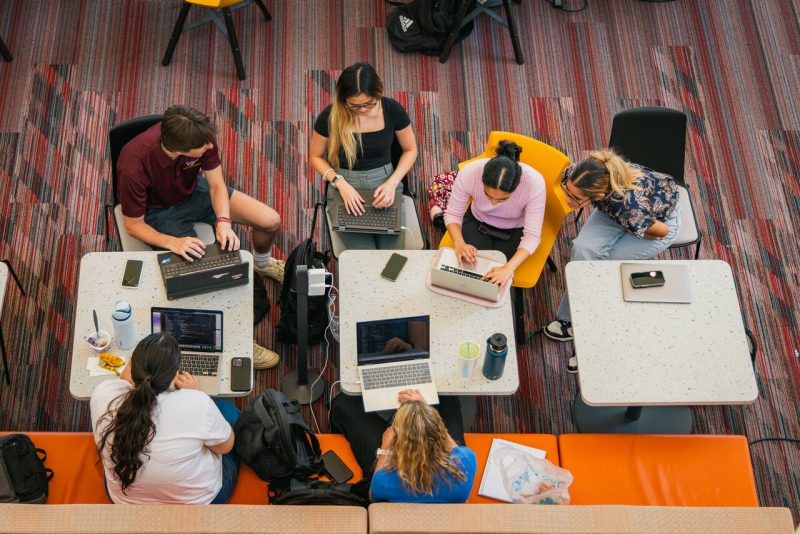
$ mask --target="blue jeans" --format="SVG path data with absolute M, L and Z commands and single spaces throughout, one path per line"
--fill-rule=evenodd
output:
M 145 215 L 145 222 L 158 231 L 164 234 L 177 237 L 197 237 L 194 227 L 194 222 L 204 222 L 209 224 L 213 227 L 216 223 L 216 216 L 211 201 L 209 184 L 204 176 L 198 175 L 197 184 L 192 195 L 182 203 L 163 208 L 155 208 L 147 209 Z M 226 187 L 230 198 L 234 190 L 230 187 Z
M 573 241 L 570 253 L 570 261 L 623 260 L 646 260 L 654 257 L 665 250 L 676 239 L 680 226 L 680 207 L 678 206 L 672 217 L 664 222 L 669 227 L 669 233 L 661 240 L 641 239 L 631 234 L 601 211 L 595 209 L 582 227 L 578 235 Z M 565 321 L 571 321 L 571 316 L 568 295 L 566 290 L 561 299 L 556 315 L 557 319 Z
M 210 504 L 225 504 L 230 499 L 237 481 L 239 469 L 240 460 L 234 449 L 222 456 L 223 477 L 222 486 L 217 494 Z M 215 403 L 225 419 L 233 428 L 240 415 L 238 408 L 231 401 L 215 399 Z

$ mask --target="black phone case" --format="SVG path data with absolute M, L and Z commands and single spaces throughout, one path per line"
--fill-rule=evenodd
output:
M 231 358 L 231 391 L 249 391 L 250 389 L 251 375 L 252 367 L 250 363 L 250 358 L 244 357 Z M 241 365 L 236 365 L 237 361 L 238 360 Z
M 347 465 L 339 458 L 333 450 L 330 450 L 321 455 L 324 464 L 325 472 L 337 483 L 343 483 L 351 479 L 354 475 Z

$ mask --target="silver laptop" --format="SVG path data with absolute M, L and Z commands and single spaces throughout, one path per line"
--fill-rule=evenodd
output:
M 430 278 L 433 285 L 493 302 L 497 302 L 501 294 L 501 286 L 480 279 L 493 267 L 504 264 L 478 256 L 476 264 L 464 264 L 459 266 L 454 249 L 446 247 L 441 249 L 438 262 L 431 266 Z
M 344 203 L 339 192 L 334 189 L 334 197 L 329 204 L 328 214 L 330 214 L 331 228 L 338 231 L 349 232 L 387 234 L 399 234 L 401 229 L 402 194 L 395 194 L 393 206 L 385 208 L 376 208 L 372 206 L 373 198 L 373 191 L 357 190 L 364 200 L 364 213 L 360 215 L 354 215 L 347 213 Z
M 430 359 L 430 316 L 422 316 L 386 319 L 356 323 L 357 347 L 357 363 L 365 412 L 396 409 L 399 405 L 397 398 L 399 391 L 406 389 L 418 389 L 429 404 L 438 404 L 439 400 L 433 377 Z
M 663 264 L 646 264 L 620 263 L 620 273 L 624 300 L 628 302 L 692 303 L 692 298 L 691 286 L 689 278 L 687 265 Z M 653 287 L 634 288 L 631 284 L 631 274 L 640 272 L 653 273 L 662 272 L 665 284 L 663 286 Z
M 211 396 L 218 395 L 220 391 L 220 366 L 223 360 L 223 311 L 156 307 L 151 307 L 151 333 L 165 332 L 176 338 L 181 350 L 181 371 L 187 371 L 196 376 L 202 390 Z

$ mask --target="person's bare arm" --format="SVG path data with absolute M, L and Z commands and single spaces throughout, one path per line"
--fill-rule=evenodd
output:
M 230 206 L 228 193 L 223 174 L 221 165 L 209 171 L 204 171 L 204 175 L 209 185 L 209 190 L 211 201 L 216 217 L 222 217 L 230 219 Z M 222 249 L 233 250 L 238 250 L 240 246 L 240 240 L 232 228 L 232 224 L 227 221 L 218 221 L 215 225 L 215 236 Z
M 205 246 L 200 239 L 193 237 L 180 238 L 161 233 L 145 222 L 144 216 L 136 217 L 128 217 L 123 215 L 123 220 L 125 228 L 129 235 L 148 244 L 162 249 L 166 249 L 180 255 L 189 261 L 193 259 L 203 257 Z
M 313 168 L 329 182 L 333 179 L 335 171 L 329 171 L 327 170 L 333 168 L 326 159 L 328 139 L 315 131 L 312 134 L 311 143 L 309 149 L 309 161 Z M 359 215 L 364 213 L 363 205 L 364 200 L 354 187 L 347 182 L 345 178 L 340 176 L 335 185 L 330 186 L 336 188 L 339 192 L 345 205 L 347 212 L 352 214 Z
M 646 239 L 656 240 L 660 240 L 667 236 L 669 232 L 669 227 L 664 223 L 660 221 L 657 221 L 647 229 L 644 234 Z
M 418 153 L 416 141 L 412 127 L 410 125 L 405 128 L 396 132 L 394 132 L 403 151 L 396 167 L 386 181 L 375 190 L 373 204 L 375 207 L 384 208 L 392 205 L 394 201 L 395 190 L 402 180 L 402 178 L 408 174 L 416 160 Z
M 235 440 L 235 434 L 232 428 L 229 438 L 225 442 L 212 446 L 206 447 L 213 452 L 219 454 L 227 454 L 233 449 Z

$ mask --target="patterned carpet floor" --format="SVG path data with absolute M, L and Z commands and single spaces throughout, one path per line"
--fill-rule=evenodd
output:
M 755 331 L 760 349 L 756 365 L 760 396 L 753 405 L 694 407 L 694 432 L 746 435 L 752 440 L 767 437 L 800 437 L 800 330 L 798 326 L 800 182 L 800 2 L 796 0 L 681 0 L 661 4 L 627 0 L 590 0 L 587 10 L 575 14 L 552 9 L 546 0 L 525 0 L 515 7 L 526 65 L 516 66 L 507 32 L 484 15 L 445 65 L 430 57 L 399 54 L 389 46 L 384 27 L 389 5 L 381 0 L 265 0 L 274 18 L 266 23 L 253 6 L 234 14 L 248 79 L 238 81 L 227 41 L 211 24 L 182 35 L 170 67 L 159 64 L 180 8 L 180 1 L 110 0 L 3 1 L 0 5 L 0 35 L 14 54 L 13 63 L 0 62 L 0 257 L 11 260 L 29 294 L 25 297 L 10 284 L 1 320 L 10 355 L 12 387 L 0 383 L 0 429 L 89 430 L 88 403 L 71 400 L 67 386 L 80 257 L 105 248 L 103 205 L 111 199 L 108 128 L 129 117 L 160 112 L 176 102 L 206 110 L 217 123 L 225 173 L 232 185 L 278 209 L 284 225 L 274 254 L 283 258 L 309 231 L 311 211 L 321 184 L 306 161 L 313 118 L 330 102 L 335 79 L 344 67 L 360 59 L 373 63 L 384 79 L 387 94 L 406 105 L 418 138 L 420 157 L 410 178 L 420 192 L 435 174 L 481 152 L 490 130 L 525 133 L 557 147 L 574 160 L 607 141 L 614 112 L 639 105 L 662 105 L 684 110 L 689 118 L 686 177 L 692 189 L 704 238 L 700 257 L 723 259 L 732 265 L 746 323 Z M 565 371 L 569 347 L 537 336 L 520 351 L 520 390 L 509 398 L 478 398 L 474 431 L 574 433 L 572 413 L 577 381 Z M 789 506 L 800 521 L 800 451 L 796 443 L 769 441 L 753 445 L 752 455 L 762 505 Z M 563 273 L 546 273 L 525 298 L 527 329 L 539 328 L 552 316 L 564 284 Z M 256 373 L 257 388 L 278 386 L 281 377 L 294 368 L 294 347 L 275 344 L 276 305 L 257 329 L 257 339 L 283 354 L 279 368 Z M 554 257 L 563 266 L 578 226 L 568 219 L 555 246 Z M 429 224 L 422 194 L 419 208 L 432 243 L 441 237 Z M 324 360 L 325 345 L 312 348 L 311 363 L 318 370 Z M 323 432 L 328 426 L 324 404 L 313 406 Z M 317 241 L 327 248 L 327 236 L 317 227 Z M 270 282 L 267 288 L 274 303 L 279 287 Z M 668 253 L 669 258 L 688 258 L 688 250 Z M 325 376 L 333 381 L 335 372 L 329 365 Z

